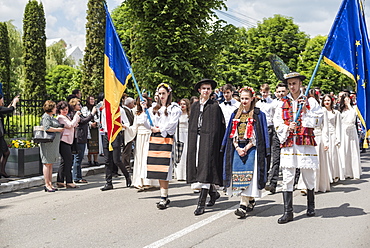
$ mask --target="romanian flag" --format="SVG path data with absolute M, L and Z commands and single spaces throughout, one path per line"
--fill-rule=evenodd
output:
M 122 47 L 111 18 L 105 5 L 106 15 L 105 51 L 104 62 L 104 96 L 105 94 L 104 104 L 106 112 L 106 117 L 107 131 L 109 143 L 109 150 L 113 150 L 111 143 L 113 142 L 122 128 L 120 114 L 120 104 L 121 98 L 126 87 L 127 83 L 131 76 L 131 67 L 124 51 Z
M 361 0 L 343 0 L 342 4 L 333 25 L 322 53 L 324 57 L 324 61 L 352 79 L 356 83 L 358 115 L 363 125 L 367 130 L 367 137 L 369 136 L 370 120 L 370 86 L 367 85 L 370 79 L 370 74 L 369 70 L 370 62 L 370 50 L 369 41 L 363 8 Z

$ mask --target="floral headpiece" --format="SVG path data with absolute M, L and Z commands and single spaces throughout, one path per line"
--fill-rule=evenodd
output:
M 160 87 L 165 86 L 163 87 L 168 88 L 166 89 L 170 92 L 172 92 L 172 90 L 170 86 L 168 84 L 164 83 L 160 83 L 157 87 L 156 91 L 158 91 Z
M 242 91 L 246 91 L 247 90 L 251 92 L 253 97 L 255 93 L 255 92 L 253 88 L 248 86 L 241 88 L 239 91 L 240 94 Z

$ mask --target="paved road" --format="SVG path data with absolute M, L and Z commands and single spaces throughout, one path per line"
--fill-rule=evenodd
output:
M 239 219 L 232 213 L 240 199 L 222 196 L 215 206 L 207 209 L 205 214 L 200 216 L 193 215 L 198 195 L 192 193 L 189 186 L 183 182 L 171 181 L 170 195 L 171 205 L 167 210 L 158 210 L 155 203 L 158 199 L 159 191 L 137 193 L 135 189 L 125 188 L 125 179 L 119 178 L 114 181 L 115 190 L 102 192 L 98 189 L 104 184 L 103 174 L 85 177 L 90 183 L 77 189 L 64 189 L 54 193 L 45 193 L 38 187 L 0 195 L 0 247 L 177 247 L 326 247 L 370 247 L 370 167 L 370 151 L 362 156 L 364 174 L 360 180 L 348 180 L 334 184 L 331 192 L 316 194 L 316 217 L 306 218 L 306 199 L 298 191 L 294 192 L 294 221 L 284 225 L 277 224 L 277 220 L 283 212 L 282 193 L 271 195 L 265 192 L 262 199 L 258 200 L 254 211 L 246 219 Z

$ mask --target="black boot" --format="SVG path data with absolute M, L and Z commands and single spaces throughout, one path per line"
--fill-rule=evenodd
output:
M 284 209 L 284 215 L 278 219 L 278 223 L 281 224 L 283 224 L 293 220 L 293 215 L 292 198 L 292 193 L 294 192 L 283 191 Z
M 211 186 L 211 187 L 209 191 L 210 199 L 206 205 L 206 206 L 210 206 L 209 207 L 214 205 L 216 201 L 216 200 L 220 198 L 220 194 L 218 192 L 216 188 L 212 183 Z
M 307 216 L 315 216 L 315 198 L 314 200 L 315 196 L 314 189 L 310 190 L 307 190 Z
M 209 190 L 207 189 L 202 188 L 200 194 L 198 202 L 198 205 L 195 211 L 194 212 L 195 215 L 201 215 L 203 214 L 205 210 L 205 206 L 207 195 Z

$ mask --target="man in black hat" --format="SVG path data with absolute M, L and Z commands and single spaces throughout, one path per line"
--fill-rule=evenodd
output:
M 206 206 L 213 206 L 220 195 L 216 190 L 215 185 L 222 186 L 223 182 L 222 178 L 223 164 L 223 154 L 220 150 L 225 130 L 225 124 L 224 117 L 217 101 L 210 99 L 210 95 L 217 84 L 214 80 L 208 79 L 202 79 L 193 88 L 200 93 L 200 100 L 192 104 L 189 119 L 188 141 L 187 162 L 187 183 L 201 183 L 202 187 L 198 202 L 197 208 L 194 212 L 195 215 L 200 215 L 204 213 L 206 199 L 209 192 L 210 200 Z
M 306 77 L 296 72 L 292 72 L 284 76 L 284 82 L 287 83 L 290 93 L 282 99 L 282 104 L 275 109 L 274 122 L 276 132 L 281 144 L 281 156 L 280 165 L 283 175 L 283 185 L 284 215 L 278 219 L 278 224 L 283 224 L 293 220 L 293 208 L 292 203 L 293 199 L 293 187 L 296 169 L 299 168 L 301 172 L 303 180 L 307 188 L 307 216 L 315 216 L 314 194 L 315 180 L 315 171 L 318 167 L 318 156 L 315 148 L 316 144 L 313 131 L 316 126 L 320 123 L 320 119 L 323 115 L 322 109 L 314 98 L 308 98 L 301 93 L 302 82 Z M 302 105 L 302 109 L 297 119 L 296 116 L 298 111 L 299 105 Z

